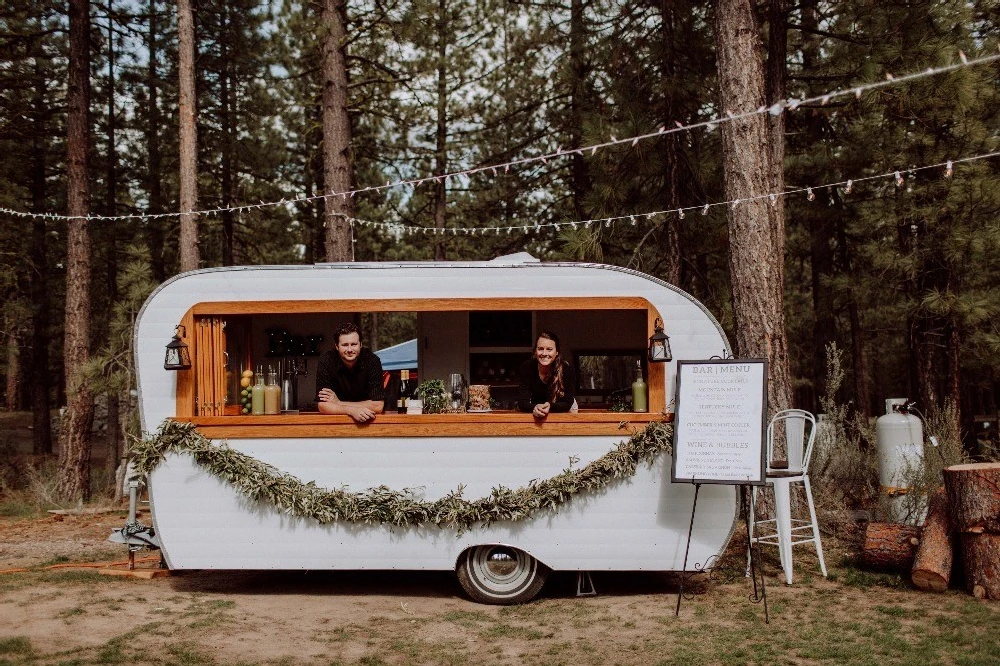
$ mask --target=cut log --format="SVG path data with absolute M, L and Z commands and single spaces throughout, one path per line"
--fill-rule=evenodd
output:
M 910 570 L 913 564 L 917 548 L 920 542 L 921 528 L 897 523 L 874 523 L 868 523 L 862 553 L 862 560 L 867 564 L 874 567 L 890 569 L 901 569 Z
M 943 487 L 931 496 L 926 517 L 911 574 L 911 580 L 916 587 L 924 591 L 943 592 L 948 588 L 953 561 L 953 541 L 947 494 Z
M 978 598 L 1000 599 L 1000 534 L 982 533 L 961 533 L 962 556 L 965 572 L 967 591 Z
M 951 466 L 944 470 L 944 477 L 954 526 L 957 532 L 988 533 L 1000 534 L 1000 463 L 976 463 Z

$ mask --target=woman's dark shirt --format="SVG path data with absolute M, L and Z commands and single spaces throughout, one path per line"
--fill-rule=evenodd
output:
M 381 362 L 378 356 L 366 348 L 362 348 L 357 360 L 352 368 L 347 368 L 336 350 L 329 351 L 320 358 L 317 371 L 316 394 L 323 388 L 331 388 L 341 402 L 384 401 L 383 374 Z
M 550 401 L 550 384 L 543 382 L 539 376 L 537 360 L 532 358 L 522 363 L 518 370 L 519 388 L 518 409 L 523 412 L 531 412 L 535 405 L 550 402 L 550 412 L 568 412 L 574 403 L 576 382 L 575 371 L 571 365 L 563 361 L 563 386 L 564 394 L 555 401 Z

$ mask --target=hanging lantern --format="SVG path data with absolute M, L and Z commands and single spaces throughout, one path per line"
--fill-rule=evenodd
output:
M 662 322 L 660 318 L 656 318 L 654 324 L 654 333 L 649 339 L 649 360 L 652 362 L 668 362 L 672 360 L 672 355 L 668 336 L 664 332 Z
M 181 337 L 186 334 L 186 330 L 184 326 L 179 324 L 175 328 L 175 334 L 173 338 L 166 346 L 166 352 L 164 364 L 164 369 L 169 370 L 185 370 L 191 368 L 191 362 L 188 345 L 182 341 Z M 178 332 L 183 330 L 183 334 Z

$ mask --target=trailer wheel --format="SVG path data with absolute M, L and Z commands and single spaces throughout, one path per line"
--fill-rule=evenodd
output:
M 459 582 L 468 595 L 476 602 L 497 605 L 512 605 L 527 602 L 536 596 L 542 588 L 550 570 L 543 564 L 525 552 L 515 548 L 499 545 L 483 545 L 469 548 L 460 557 L 456 572 Z

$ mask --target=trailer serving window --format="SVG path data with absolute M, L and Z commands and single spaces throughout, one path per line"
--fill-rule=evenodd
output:
M 645 346 L 659 313 L 644 298 L 568 297 L 564 298 L 493 298 L 206 302 L 192 306 L 181 323 L 197 333 L 189 339 L 194 368 L 178 373 L 176 418 L 195 422 L 210 437 L 465 436 L 487 434 L 603 434 L 617 432 L 622 420 L 638 424 L 666 418 L 665 364 L 645 363 Z M 391 405 L 371 423 L 360 425 L 341 415 L 319 415 L 315 410 L 315 367 L 320 355 L 333 348 L 332 332 L 344 321 L 360 322 L 378 312 L 380 321 L 410 321 L 416 343 L 418 379 L 445 379 L 452 373 L 461 373 L 472 384 L 489 384 L 494 407 L 489 413 L 396 414 Z M 516 411 L 517 367 L 531 355 L 535 337 L 541 331 L 557 332 L 568 361 L 578 369 L 579 414 L 552 414 L 543 423 Z M 242 369 L 273 368 L 280 381 L 291 375 L 298 392 L 283 412 L 275 415 L 255 416 L 244 414 L 240 398 Z M 631 404 L 619 399 L 635 378 L 636 367 L 642 367 L 649 389 L 649 413 L 624 413 Z

